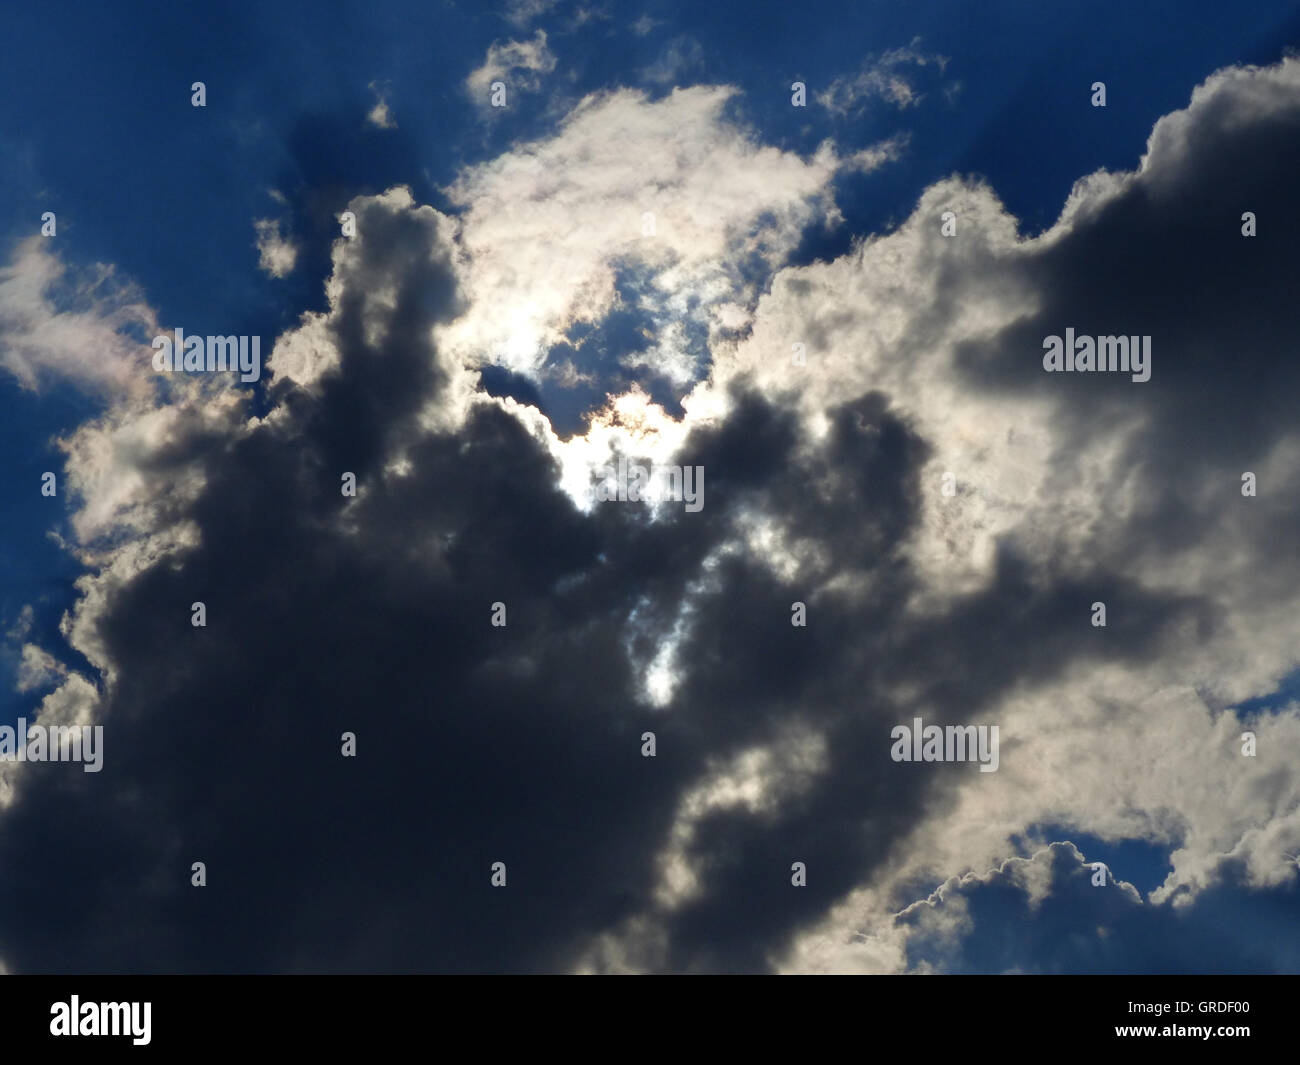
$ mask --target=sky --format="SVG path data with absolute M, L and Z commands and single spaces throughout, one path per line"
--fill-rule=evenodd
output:
M 0 756 L 0 967 L 9 972 L 1251 973 L 1300 971 L 1300 560 L 1300 425 L 1295 417 L 1300 145 L 1300 14 L 1292 3 L 646 3 L 518 0 L 479 3 L 49 4 L 11 13 L 0 56 L 0 384 L 5 505 L 0 530 L 0 722 L 100 729 L 99 766 Z M 158 369 L 161 340 L 184 335 L 246 338 L 257 374 Z M 1050 342 L 1147 337 L 1147 373 L 1049 368 Z M 915 723 L 996 734 L 996 759 L 900 757 L 894 730 Z M 609 487 L 628 466 L 695 472 L 695 499 L 635 500 Z

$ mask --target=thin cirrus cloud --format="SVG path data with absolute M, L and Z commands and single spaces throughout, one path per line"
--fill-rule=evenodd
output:
M 918 105 L 925 94 L 918 86 L 934 78 L 934 72 L 942 76 L 949 61 L 948 57 L 922 50 L 921 39 L 917 37 L 909 46 L 889 50 L 877 56 L 867 56 L 856 73 L 835 78 L 815 99 L 830 112 L 843 117 L 858 115 L 875 101 L 883 101 L 901 110 Z

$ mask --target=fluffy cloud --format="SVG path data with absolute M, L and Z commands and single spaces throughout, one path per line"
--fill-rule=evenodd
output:
M 682 89 L 657 102 L 627 91 L 587 99 L 551 136 L 467 170 L 448 191 L 455 218 L 417 203 L 405 188 L 353 199 L 359 235 L 334 242 L 326 310 L 309 313 L 275 343 L 263 416 L 230 383 L 189 381 L 121 400 L 65 440 L 84 577 L 63 631 L 99 676 L 66 675 L 41 714 L 106 724 L 103 772 L 60 777 L 5 766 L 0 863 L 25 875 L 0 882 L 0 913 L 57 907 L 59 926 L 0 921 L 0 955 L 21 970 L 982 970 L 1020 967 L 1028 941 L 1000 950 L 988 931 L 1010 915 L 1042 932 L 1087 920 L 1089 935 L 1050 962 L 1063 968 L 1122 967 L 1124 937 L 1145 926 L 1147 949 L 1169 945 L 1224 894 L 1293 889 L 1300 822 L 1300 706 L 1235 711 L 1295 671 L 1300 565 L 1274 549 L 1296 539 L 1295 363 L 1289 356 L 1296 225 L 1285 213 L 1300 151 L 1300 63 L 1219 73 L 1154 130 L 1140 170 L 1081 181 L 1052 230 L 1027 240 L 987 186 L 951 179 L 927 190 L 911 219 L 831 262 L 785 266 L 806 227 L 834 213 L 829 180 L 846 161 L 829 145 L 809 160 L 762 145 L 725 115 L 729 89 Z M 590 502 L 590 469 L 617 452 L 704 466 L 704 511 Z M 583 434 L 563 441 L 536 406 L 487 394 L 477 371 L 490 362 L 543 379 L 563 362 L 614 393 Z M 1153 335 L 1152 380 L 1043 373 L 1041 338 L 1066 329 Z M 1001 726 L 1000 770 L 890 761 L 890 727 L 910 717 Z M 1045 824 L 1169 849 L 1169 877 L 1145 898 L 1127 884 L 1092 889 L 1079 848 L 1040 835 Z M 603 328 L 630 303 L 647 342 L 617 369 L 583 357 L 580 327 Z M 658 374 L 683 383 L 680 419 L 628 380 Z M 1261 924 L 1233 964 L 1287 968 Z M 72 848 L 48 847 L 50 823 L 82 826 Z M 1253 240 L 1238 232 L 1245 209 L 1268 221 Z M 210 887 L 188 887 L 193 860 L 208 862 Z M 489 887 L 491 862 L 508 863 L 509 888 Z M 342 732 L 357 733 L 358 758 L 339 757 Z M 208 627 L 189 626 L 193 600 L 207 603 Z M 1258 756 L 1241 756 L 1242 729 L 1257 732 Z M 1108 627 L 1090 625 L 1092 601 L 1107 602 Z M 658 757 L 640 757 L 644 730 L 657 732 Z M 1240 495 L 1243 470 L 1258 474 L 1259 496 Z M 790 886 L 794 860 L 807 863 L 808 887 Z M 806 604 L 808 627 L 790 625 L 793 602 Z
M 1268 238 L 1242 238 L 1240 215 L 1251 203 L 1280 204 L 1289 157 L 1277 159 L 1272 139 L 1300 124 L 1300 65 L 1291 60 L 1272 68 L 1225 71 L 1198 88 L 1189 107 L 1158 122 L 1139 171 L 1081 181 L 1055 228 L 1026 241 L 987 188 L 951 181 L 928 190 L 910 221 L 843 260 L 780 273 L 758 310 L 753 335 L 717 363 L 718 384 L 740 377 L 797 396 L 810 433 L 819 433 L 825 406 L 861 389 L 881 389 L 930 447 L 919 525 L 907 553 L 920 582 L 908 612 L 962 617 L 982 595 L 1019 585 L 1009 611 L 1024 613 L 1046 594 L 1075 603 L 1071 628 L 1035 635 L 1018 690 L 981 704 L 980 718 L 1002 723 L 1003 770 L 957 789 L 943 819 L 926 820 L 895 852 L 889 877 L 876 880 L 795 952 L 806 967 L 814 941 L 831 967 L 874 967 L 873 943 L 855 930 L 886 925 L 908 883 L 989 865 L 1013 851 L 1012 836 L 1037 820 L 1071 824 L 1106 839 L 1143 838 L 1170 847 L 1172 870 L 1151 901 L 1186 905 L 1229 870 L 1245 885 L 1274 886 L 1295 876 L 1285 856 L 1299 832 L 1300 781 L 1292 770 L 1300 737 L 1295 705 L 1239 717 L 1228 706 L 1273 692 L 1297 666 L 1295 608 L 1300 572 L 1268 547 L 1295 536 L 1300 438 L 1278 398 L 1295 389 L 1283 279 L 1296 225 L 1278 213 Z M 1040 368 L 1042 338 L 1071 325 L 1087 331 L 1152 333 L 1154 372 L 1147 385 L 1110 375 L 1048 376 Z M 780 357 L 792 336 L 809 340 L 807 374 Z M 1051 644 L 1059 676 L 1037 679 L 1030 664 L 1039 649 Z M 1093 599 L 1109 603 L 1109 628 L 1090 630 L 1087 610 Z M 1251 470 L 1271 487 L 1257 499 L 1241 493 L 1241 473 Z M 1259 735 L 1259 757 L 1242 758 L 1240 733 L 1249 727 Z M 949 209 L 959 218 L 956 238 L 940 236 L 940 214 Z M 960 492 L 949 500 L 938 491 L 943 473 L 955 472 Z
M 724 113 L 735 92 L 725 87 L 679 89 L 656 102 L 631 89 L 587 98 L 566 118 L 556 136 L 521 146 L 463 173 L 447 193 L 460 210 L 461 245 L 467 257 L 468 313 L 448 327 L 444 343 L 467 363 L 497 362 L 516 372 L 539 373 L 555 345 L 582 346 L 577 335 L 614 314 L 627 323 L 623 362 L 644 365 L 681 385 L 699 376 L 710 331 L 742 329 L 759 286 L 793 249 L 807 227 L 819 219 L 833 225 L 837 216 L 828 186 L 842 162 L 829 144 L 810 159 L 762 145 Z M 896 155 L 895 143 L 847 161 L 854 168 L 878 167 Z

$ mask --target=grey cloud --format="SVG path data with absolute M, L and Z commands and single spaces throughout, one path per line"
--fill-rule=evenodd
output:
M 1131 462 L 1150 487 L 1147 505 L 1130 523 L 1095 534 L 1105 548 L 1086 562 L 1029 558 L 1016 535 L 999 538 L 987 583 L 951 596 L 940 613 L 913 609 L 925 579 L 910 553 L 933 489 L 922 477 L 937 447 L 928 429 L 887 382 L 827 381 L 826 433 L 811 432 L 799 396 L 742 375 L 730 380 L 719 418 L 693 423 L 674 459 L 705 467 L 708 505 L 698 515 L 609 504 L 584 512 L 559 489 L 557 460 L 514 408 L 478 391 L 460 422 L 429 428 L 428 410 L 457 410 L 467 371 L 437 345 L 468 300 L 448 219 L 394 195 L 359 200 L 359 240 L 336 250 L 332 312 L 313 326 L 338 356 L 317 379 L 276 374 L 257 424 L 180 423 L 168 445 L 203 470 L 196 498 L 172 501 L 175 520 L 192 523 L 198 535 L 129 579 L 106 582 L 102 607 L 88 620 L 113 668 L 102 692 L 106 758 L 100 774 L 27 773 L 0 820 L 0 956 L 16 971 L 548 971 L 610 960 L 592 947 L 602 936 L 636 969 L 751 971 L 773 968 L 801 935 L 858 887 L 884 876 L 887 859 L 970 790 L 994 786 L 966 765 L 903 765 L 889 760 L 889 727 L 918 713 L 949 724 L 976 719 L 1027 684 L 1065 682 L 1075 668 L 1120 668 L 1152 660 L 1188 633 L 1210 635 L 1224 622 L 1213 594 L 1142 582 L 1127 567 L 1129 555 L 1192 534 L 1177 523 L 1206 516 L 1189 504 L 1177 478 L 1261 456 L 1288 429 L 1285 294 L 1295 287 L 1284 221 L 1300 115 L 1289 105 L 1187 133 L 1187 178 L 1158 195 L 1140 179 L 1005 271 L 1034 287 L 1036 310 L 959 348 L 963 386 L 981 394 L 1042 396 L 1059 413 L 1063 454 L 1084 452 L 1116 410 L 1142 419 Z M 1150 385 L 1049 378 L 1040 371 L 1042 330 L 1121 322 L 1160 338 Z M 1055 962 L 1024 938 L 1002 952 L 974 939 L 963 919 L 930 944 L 949 965 L 1121 964 L 1061 954 Z M 1077 920 L 1134 926 L 1129 896 L 1069 907 L 1078 880 L 1059 853 L 1040 928 Z M 782 802 L 690 801 L 747 751 L 773 751 L 770 784 Z M 681 629 L 675 688 L 662 711 L 645 700 L 639 668 Z M 661 856 L 678 840 L 696 889 L 670 902 L 657 893 Z M 1234 221 L 1243 199 L 1279 234 L 1248 243 Z M 1090 602 L 1103 595 L 1114 606 L 1106 642 L 1087 639 Z M 1266 512 L 1252 546 L 1291 533 L 1290 511 Z M 781 532 L 782 550 L 750 548 L 745 529 L 767 521 Z M 1162 915 L 1145 935 L 1168 951 L 1183 917 Z M 1261 940 L 1241 963 L 1294 966 Z M 967 902 L 976 938 L 990 934 L 978 894 Z M 358 758 L 339 757 L 339 734 L 358 734 Z M 189 627 L 189 603 L 204 600 L 208 628 Z M 1277 596 L 1295 595 L 1289 564 L 1280 564 Z M 808 628 L 790 626 L 790 603 L 808 604 Z M 643 759 L 641 733 L 658 732 L 659 757 Z M 205 861 L 209 886 L 188 884 L 191 861 Z M 944 335 L 938 323 L 920 323 L 912 344 Z M 507 603 L 509 625 L 489 626 L 490 604 Z M 806 861 L 809 885 L 795 890 L 790 862 Z M 493 889 L 488 868 L 504 861 L 509 886 Z M 339 494 L 344 470 L 358 475 L 354 501 Z M 798 737 L 813 737 L 819 758 L 800 761 Z M 1223 358 L 1244 336 L 1249 363 Z M 30 912 L 60 915 L 59 922 L 30 922 Z

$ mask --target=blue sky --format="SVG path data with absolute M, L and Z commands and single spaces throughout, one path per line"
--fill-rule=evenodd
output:
M 405 281 L 429 282 L 411 316 L 428 315 L 430 329 L 450 328 L 456 298 L 489 321 L 510 319 L 513 307 L 482 308 L 482 294 L 511 291 L 482 264 L 510 262 L 509 240 L 491 228 L 493 196 L 515 195 L 505 180 L 493 182 L 530 145 L 562 144 L 577 108 L 629 87 L 645 94 L 629 113 L 651 114 L 678 90 L 728 85 L 735 90 L 718 115 L 701 119 L 699 142 L 732 136 L 770 153 L 748 159 L 756 169 L 773 159 L 797 161 L 801 179 L 818 182 L 812 216 L 786 225 L 783 172 L 761 175 L 771 183 L 770 200 L 742 216 L 779 251 L 741 251 L 730 243 L 719 268 L 730 280 L 746 324 L 735 335 L 712 331 L 711 261 L 688 273 L 688 289 L 671 305 L 683 321 L 686 370 L 662 357 L 662 264 L 610 255 L 617 295 L 593 320 L 569 309 L 529 360 L 508 358 L 485 343 L 467 356 L 476 375 L 467 387 L 495 397 L 512 396 L 543 418 L 560 442 L 579 438 L 606 397 L 643 389 L 682 430 L 682 438 L 717 456 L 719 493 L 755 491 L 736 510 L 779 515 L 797 489 L 782 479 L 795 467 L 794 440 L 822 423 L 799 403 L 784 407 L 786 394 L 759 369 L 733 378 L 723 347 L 752 330 L 761 339 L 764 316 L 799 301 L 880 237 L 903 235 L 937 188 L 955 190 L 964 181 L 974 218 L 993 232 L 992 209 L 978 189 L 986 185 L 1026 240 L 1055 227 L 1075 182 L 1098 171 L 1135 172 L 1160 119 L 1187 108 L 1194 88 L 1223 68 L 1279 64 L 1300 43 L 1300 13 L 1293 3 L 871 3 L 618 4 L 563 1 L 512 5 L 380 3 L 323 10 L 318 4 L 270 3 L 256 6 L 214 2 L 197 9 L 183 5 L 60 3 L 10 12 L 1 63 L 0 88 L 11 105 L 0 114 L 0 178 L 11 206 L 0 221 L 8 277 L 18 276 L 24 242 L 40 229 L 42 211 L 57 213 L 57 235 L 46 242 L 70 279 L 82 283 L 95 276 L 96 264 L 111 264 L 113 282 L 49 295 L 54 316 L 76 311 L 87 293 L 102 295 L 105 309 L 122 303 L 145 305 L 164 331 L 262 337 L 264 359 L 277 339 L 292 335 L 309 313 L 324 316 L 332 336 L 345 337 L 346 299 L 331 301 L 325 282 L 333 276 L 344 292 L 363 303 L 381 292 L 406 293 Z M 881 706 L 897 701 L 902 690 L 880 678 L 871 654 L 908 657 L 909 691 L 924 691 L 942 706 L 964 683 L 941 679 L 950 666 L 969 682 L 966 712 L 1013 713 L 1019 691 L 1040 692 L 1045 736 L 1079 717 L 1053 718 L 1069 666 L 1094 661 L 1101 672 L 1129 667 L 1143 654 L 1166 670 L 1150 680 L 1150 699 L 1177 685 L 1202 693 L 1207 703 L 1205 733 L 1223 739 L 1233 727 L 1213 725 L 1213 714 L 1235 706 L 1243 718 L 1267 710 L 1278 722 L 1270 727 L 1291 728 L 1297 664 L 1261 637 L 1257 660 L 1245 632 L 1273 632 L 1281 613 L 1243 614 L 1211 589 L 1220 586 L 1189 562 L 1179 578 L 1153 575 L 1148 583 L 1110 556 L 1085 565 L 1058 540 L 1036 539 L 1052 518 L 1005 519 L 1009 486 L 1032 476 L 1011 464 L 998 482 L 990 471 L 986 510 L 935 538 L 971 548 L 970 569 L 916 581 L 958 597 L 945 603 L 953 631 L 951 648 L 900 623 L 892 636 L 869 619 L 874 607 L 840 605 L 846 629 L 808 653 L 809 674 L 786 668 L 789 691 L 775 679 L 758 689 L 782 692 L 789 700 L 770 719 L 791 726 L 816 721 L 822 743 L 838 734 L 843 700 L 817 678 L 820 671 L 831 671 L 853 692 L 875 691 Z M 1261 835 L 1281 847 L 1289 837 L 1285 772 L 1242 783 L 1240 848 L 1203 840 L 1214 833 L 1193 816 L 1180 820 L 1178 794 L 1143 796 L 1103 814 L 1064 788 L 1059 796 L 1043 785 L 1021 823 L 1008 825 L 1001 859 L 1028 858 L 1048 845 L 1072 840 L 1086 861 L 1106 861 L 1145 901 L 1134 903 L 1126 897 L 1081 914 L 1079 927 L 1138 922 L 1135 907 L 1163 907 L 1144 927 L 1157 943 L 1160 970 L 1215 969 L 1217 958 L 1231 971 L 1273 967 L 1295 971 L 1295 951 L 1270 952 L 1269 940 L 1296 913 L 1295 887 L 1247 853 Z M 185 693 L 185 684 L 201 686 L 207 666 L 193 662 L 151 679 L 143 664 L 134 675 L 126 665 L 129 623 L 166 581 L 161 563 L 152 574 L 132 575 L 87 608 L 105 635 L 103 643 L 59 633 L 60 619 L 82 596 L 75 583 L 88 567 L 70 550 L 78 538 L 72 519 L 87 500 L 68 500 L 63 455 L 55 445 L 103 416 L 131 421 L 143 409 L 128 408 L 120 395 L 87 386 L 81 374 L 43 375 L 34 390 L 7 366 L 0 374 L 0 413 L 9 489 L 5 521 L 0 525 L 0 625 L 10 636 L 0 657 L 1 723 L 34 716 L 45 701 L 51 684 L 20 690 L 20 646 L 32 643 L 102 687 L 106 660 L 128 678 L 124 690 Z M 1082 222 L 1063 224 L 1057 243 L 989 253 L 988 276 L 1001 281 L 968 298 L 997 300 L 998 292 L 1027 291 L 1021 312 L 993 315 L 986 334 L 966 323 L 935 328 L 935 347 L 988 354 L 971 361 L 953 356 L 945 382 L 967 372 L 980 405 L 961 411 L 955 399 L 952 424 L 973 427 L 1005 412 L 1007 425 L 1033 436 L 1037 415 L 1021 403 L 1037 402 L 1042 374 L 1019 379 L 1002 359 L 1043 309 L 1152 316 L 1122 327 L 1132 332 L 1156 332 L 1170 293 L 1152 281 L 1149 291 L 1136 253 L 1150 207 L 1154 237 L 1144 248 L 1178 247 L 1158 192 L 1098 192 L 1094 234 Z M 1104 454 L 1112 440 L 1123 440 L 1129 462 L 1106 468 L 1157 478 L 1169 493 L 1140 496 L 1129 510 L 1113 494 L 1120 481 L 1059 465 L 1040 482 L 1082 506 L 1061 484 L 1082 485 L 1098 515 L 1122 515 L 1136 544 L 1172 542 L 1189 526 L 1181 508 L 1193 506 L 1187 477 L 1199 484 L 1213 465 L 1179 466 L 1197 451 L 1175 430 L 1203 417 L 1202 436 L 1223 445 L 1233 464 L 1249 439 L 1259 445 L 1243 460 L 1267 469 L 1283 469 L 1286 452 L 1268 449 L 1285 439 L 1284 427 L 1245 416 L 1234 424 L 1226 402 L 1220 423 L 1205 407 L 1212 408 L 1219 368 L 1232 357 L 1215 339 L 1240 309 L 1227 297 L 1201 308 L 1207 322 L 1196 335 L 1210 338 L 1203 353 L 1194 337 L 1185 341 L 1187 380 L 1173 372 L 1148 424 L 1130 439 L 1106 426 L 1125 426 L 1137 415 L 1127 392 L 1123 401 L 1090 394 L 1087 402 L 1064 404 L 1055 423 L 1062 434 L 1036 450 Z M 820 530 L 804 530 L 806 544 L 826 534 L 823 555 L 836 559 L 872 555 L 899 538 L 889 577 L 872 576 L 873 587 L 890 587 L 910 565 L 920 568 L 932 515 L 918 495 L 932 456 L 962 454 L 971 436 L 954 429 L 956 444 L 929 431 L 943 420 L 929 405 L 939 385 L 913 383 L 918 399 L 882 370 L 855 383 L 817 385 L 808 404 L 822 403 L 830 425 L 828 451 L 794 481 L 810 483 L 826 471 L 868 468 L 835 496 L 851 510 L 827 512 Z M 610 617 L 621 617 L 627 646 L 671 642 L 710 609 L 695 602 L 740 524 L 713 543 L 719 553 L 705 564 L 706 551 L 692 539 L 676 543 L 655 524 L 590 521 L 585 510 L 552 511 L 559 490 L 546 486 L 545 462 L 511 434 L 538 431 L 527 415 L 512 423 L 462 427 L 462 444 L 490 451 L 491 442 L 509 438 L 521 477 L 536 489 L 522 503 L 502 488 L 501 521 L 539 529 L 555 537 L 544 564 L 524 533 L 505 539 L 503 574 L 513 574 L 521 587 L 587 587 L 575 574 L 602 570 L 593 560 L 621 557 L 644 607 L 632 611 L 606 604 Z M 303 418 L 303 442 L 277 443 L 254 459 L 233 431 L 208 428 L 236 466 L 247 459 L 254 481 L 259 470 L 279 471 L 276 491 L 291 496 L 335 457 L 374 449 L 399 465 L 420 453 L 442 480 L 451 484 L 456 476 L 412 441 L 423 439 L 405 420 L 416 417 L 398 388 L 371 394 L 364 377 L 351 393 L 321 399 L 316 383 L 277 375 L 243 391 L 248 414 Z M 1093 941 L 1073 953 L 1049 947 L 1054 922 L 1069 923 L 1075 882 L 1071 855 L 1062 850 L 1041 851 L 1040 861 L 1059 879 L 1059 912 L 1048 907 L 1040 932 L 1027 933 L 1012 949 L 997 946 L 997 924 L 1017 920 L 1026 894 L 1013 874 L 990 868 L 986 879 L 968 889 L 971 925 L 964 934 L 944 923 L 942 900 L 899 954 L 903 966 L 976 970 L 1141 971 L 1145 954 L 1102 949 Z M 835 884 L 787 923 L 771 918 L 760 891 L 754 910 L 774 927 L 762 961 L 722 934 L 710 939 L 709 920 L 718 920 L 723 893 L 701 902 L 677 927 L 666 917 L 664 942 L 671 945 L 641 968 L 799 968 L 807 960 L 790 946 L 854 888 L 895 882 L 878 876 L 884 858 L 869 847 L 830 879 Z M 702 767 L 736 754 L 707 708 L 742 682 L 724 664 L 728 636 L 721 635 L 689 664 L 684 656 L 675 670 L 676 727 L 700 745 L 667 792 L 683 802 L 698 787 Z M 866 789 L 838 805 L 834 788 L 816 793 L 806 808 L 835 823 L 895 824 L 903 828 L 871 845 L 922 847 L 946 803 L 958 811 L 968 810 L 957 791 L 903 789 L 896 810 L 877 818 Z M 466 89 L 466 79 L 490 59 L 493 47 L 519 41 L 522 45 L 544 37 L 553 65 L 533 74 L 516 66 L 509 107 L 488 109 Z M 1089 602 L 1100 586 L 1114 589 L 1114 601 L 1132 606 L 1114 625 L 1130 644 L 1095 652 L 1082 648 L 1055 628 L 1066 603 Z M 382 194 L 405 185 L 414 204 L 431 206 L 448 231 L 462 227 L 448 240 L 476 265 L 465 266 L 453 254 L 445 293 L 433 268 L 388 230 L 403 217 L 428 240 L 432 258 L 444 238 L 438 225 Z M 260 522 L 239 512 L 241 496 L 217 474 L 217 458 L 204 458 L 207 493 L 183 503 L 206 539 L 219 537 L 218 500 L 231 511 L 229 535 L 248 535 Z M 147 954 L 128 960 L 144 968 L 232 968 L 289 965 L 294 952 L 242 960 L 198 941 L 189 955 Z M 438 626 L 412 603 L 360 602 L 350 615 L 383 646 L 390 630 Z M 344 260 L 336 217 L 350 202 L 359 201 L 389 244 L 366 244 L 364 264 Z M 897 882 L 925 895 L 969 868 L 941 868 L 953 853 L 935 842 L 932 860 L 916 857 L 897 863 Z M 462 675 L 448 685 L 473 704 L 477 682 L 496 692 L 497 679 L 512 670 L 466 637 Z M 296 250 L 296 263 L 283 277 L 259 265 L 257 220 L 272 220 Z M 571 944 L 533 943 L 518 965 L 526 970 L 573 966 L 588 955 L 575 946 L 592 928 L 575 928 Z M 712 383 L 756 379 L 759 399 L 742 400 L 735 390 L 721 426 L 695 420 Z M 283 544 L 278 564 L 268 546 L 272 584 L 304 559 L 326 559 L 341 540 L 311 547 L 310 538 L 327 520 L 298 531 L 300 547 Z M 1165 149 L 1175 184 L 1194 213 L 1204 201 L 1193 183 L 1196 158 L 1215 159 L 1215 145 L 1194 141 L 1203 158 Z M 301 725 L 329 713 L 286 695 L 295 682 L 264 662 L 254 681 L 294 707 L 287 712 Z M 175 488 L 163 488 L 172 453 L 151 453 L 130 472 L 147 486 L 151 516 Z M 341 573 L 385 587 L 381 563 L 344 559 L 303 580 L 302 588 L 331 586 Z M 785 853 L 754 822 L 734 826 L 743 844 L 718 843 L 719 855 Z M 830 142 L 840 159 L 887 144 L 889 158 L 878 166 L 833 165 L 824 177 L 815 175 L 819 148 Z M 1026 651 L 1026 662 L 998 657 L 980 641 L 996 630 L 1008 641 L 1042 634 L 1043 660 Z M 380 940 L 358 942 L 354 951 L 304 953 L 308 967 L 342 968 L 374 958 Z M 439 942 L 447 968 L 506 965 L 500 954 L 476 955 L 463 943 Z M 777 636 L 760 627 L 746 646 L 756 658 L 751 677 L 783 660 Z M 1150 899 L 1168 874 L 1202 892 L 1190 911 Z M 448 532 L 442 541 L 423 525 L 387 542 L 375 557 L 400 558 L 417 543 L 460 541 Z M 612 923 L 630 920 L 639 887 L 614 887 L 598 906 Z M 0 959 L 39 968 L 35 946 L 0 930 Z M 1221 649 L 1207 654 L 1206 675 L 1194 675 L 1179 649 L 1187 632 Z M 684 109 L 680 140 L 660 134 L 651 151 L 686 154 L 695 144 L 692 121 Z M 373 689 L 377 703 L 416 706 L 437 683 L 387 693 L 381 682 Z M 1248 943 L 1217 947 L 1211 931 L 1253 917 Z M 122 561 L 140 530 L 108 525 L 108 555 Z M 465 542 L 493 540 L 491 515 L 463 515 Z M 519 264 L 546 262 L 542 238 L 522 232 Z M 660 572 L 654 559 L 701 567 L 697 584 Z M 570 228 L 597 227 L 607 205 L 593 197 L 592 214 L 577 210 L 568 219 Z M 895 306 L 873 288 L 868 316 L 887 322 L 908 300 Z M 1261 354 L 1257 379 L 1266 393 L 1278 395 L 1275 361 Z M 1271 190 L 1263 167 L 1242 182 L 1242 195 L 1262 197 Z M 442 350 L 471 350 L 488 328 L 440 342 Z M 39 495 L 40 474 L 59 471 L 60 494 L 54 500 Z M 428 377 L 412 367 L 407 391 L 441 395 Z M 744 186 L 749 175 L 720 169 L 713 177 L 721 189 Z M 269 619 L 289 601 L 297 577 L 286 576 L 283 597 L 263 604 Z M 645 816 L 673 841 L 669 804 Z M 1094 277 L 1098 268 L 1136 274 L 1129 288 Z M 1283 119 L 1260 130 L 1261 143 L 1285 144 Z M 1283 498 L 1266 511 L 1284 530 L 1294 507 Z M 810 100 L 804 109 L 791 106 L 791 82 L 805 82 Z M 449 501 L 413 508 L 435 527 Z M 284 661 L 309 661 L 318 642 L 284 652 Z M 1089 104 L 1093 82 L 1105 82 L 1108 101 L 1103 109 Z M 478 562 L 471 551 L 462 587 L 478 588 Z M 1113 698 L 1118 684 L 1087 691 L 1091 706 Z M 558 704 L 583 698 L 552 676 Z M 191 83 L 201 80 L 206 87 L 206 107 L 191 106 Z M 184 557 L 198 572 L 221 572 L 215 560 Z M 127 721 L 150 699 L 113 704 Z M 603 682 L 622 692 L 637 685 L 615 671 Z M 804 799 L 788 798 L 791 825 L 801 824 Z M 815 98 L 837 86 L 843 106 L 828 106 Z M 351 381 L 345 339 L 336 340 L 345 380 Z M 13 345 L 13 323 L 0 321 L 0 346 Z M 853 426 L 872 425 L 873 446 L 857 440 Z M 891 95 L 880 86 L 896 75 L 906 96 Z M 150 339 L 138 322 L 125 328 L 137 344 Z M 1276 228 L 1260 243 L 1273 250 L 1285 245 Z M 1173 852 L 1186 845 L 1196 858 L 1179 867 Z M 392 672 L 418 672 L 407 660 L 388 663 Z M 387 108 L 391 123 L 368 119 L 379 104 Z M 536 664 L 541 652 L 520 649 L 518 661 Z M 1224 200 L 1231 230 L 1241 204 Z M 901 911 L 908 900 L 895 895 L 880 903 Z M 854 78 L 885 78 L 852 93 Z M 566 364 L 585 377 L 577 385 L 559 369 Z M 777 577 L 771 602 L 789 602 Z M 88 349 L 79 354 L 88 364 L 107 355 Z M 1294 744 L 1294 732 L 1278 732 L 1277 745 Z M 907 335 L 926 336 L 924 322 L 913 322 Z M 248 483 L 248 500 L 271 489 Z M 557 281 L 571 262 L 556 255 Z M 20 856 L 0 838 L 0 857 Z M 587 562 L 554 560 L 591 551 Z M 887 260 L 863 260 L 868 275 Z M 969 853 L 988 863 L 997 849 Z M 1202 859 L 1227 871 L 1211 877 Z M 830 967 L 857 965 L 846 960 L 818 961 Z M 857 734 L 846 737 L 844 749 L 857 750 Z M 852 303 L 842 308 L 846 318 L 860 312 Z M 698 838 L 722 829 L 698 826 Z M 302 458 L 291 473 L 288 451 Z M 766 732 L 751 737 L 757 745 L 771 740 Z M 383 513 L 398 528 L 408 519 Z M 838 756 L 827 755 L 840 782 Z M 607 602 L 593 591 L 587 605 Z M 1123 713 L 1142 716 L 1148 711 L 1129 707 Z M 353 421 L 334 424 L 340 410 Z M 1259 441 L 1240 427 L 1255 425 Z M 545 238 L 563 243 L 564 230 Z M 870 395 L 886 395 L 884 409 Z

